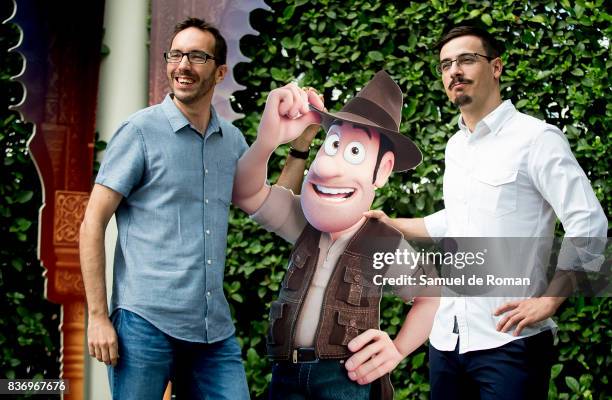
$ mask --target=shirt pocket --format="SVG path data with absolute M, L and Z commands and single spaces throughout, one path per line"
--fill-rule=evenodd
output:
M 518 170 L 495 170 L 483 168 L 474 174 L 474 188 L 473 192 L 475 205 L 481 210 L 498 217 L 514 212 L 517 207 L 517 184 Z
M 228 207 L 231 201 L 236 164 L 236 160 L 225 159 L 217 161 L 217 178 L 216 187 L 214 191 L 216 193 L 218 200 L 224 205 Z

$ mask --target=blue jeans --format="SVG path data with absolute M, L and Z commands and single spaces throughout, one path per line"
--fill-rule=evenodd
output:
M 370 400 L 370 385 L 360 385 L 348 378 L 348 373 L 343 364 L 338 360 L 319 360 L 318 362 L 308 363 L 274 362 L 272 369 L 272 381 L 270 387 L 270 399 L 279 400 L 301 400 L 306 399 L 329 400 Z
M 241 357 L 241 350 L 234 336 L 218 342 L 208 344 L 183 341 L 166 335 L 140 316 L 127 310 L 119 309 L 113 313 L 111 319 L 117 332 L 119 343 L 119 359 L 116 366 L 108 368 L 110 385 L 113 399 L 161 399 L 169 380 L 173 380 L 173 391 L 179 399 L 249 399 L 245 373 Z
M 516 340 L 497 348 L 475 351 L 459 354 L 458 345 L 454 351 L 439 351 L 429 344 L 430 384 L 432 400 L 516 400 L 547 400 L 551 368 L 554 358 L 553 336 L 550 330 L 532 336 Z

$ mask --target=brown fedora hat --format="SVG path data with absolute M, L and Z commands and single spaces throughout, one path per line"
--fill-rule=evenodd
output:
M 419 149 L 413 141 L 399 132 L 403 100 L 401 89 L 385 71 L 381 70 L 374 76 L 358 94 L 344 105 L 341 110 L 335 113 L 331 113 L 318 109 L 311 105 L 311 109 L 319 113 L 322 118 L 322 125 L 327 129 L 336 120 L 349 122 L 375 130 L 386 137 L 393 143 L 395 158 L 394 171 L 403 171 L 414 168 L 422 162 L 422 155 Z

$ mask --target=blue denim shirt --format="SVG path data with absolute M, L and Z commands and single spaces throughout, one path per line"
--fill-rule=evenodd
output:
M 229 307 L 223 291 L 223 279 L 227 239 L 228 213 L 237 161 L 248 147 L 242 134 L 236 127 L 218 117 L 211 106 L 211 118 L 204 136 L 199 134 L 175 105 L 168 94 L 162 103 L 137 112 L 122 124 L 109 142 L 96 182 L 120 193 L 124 196 L 115 214 L 118 227 L 118 238 L 115 252 L 112 297 L 110 311 L 121 308 L 137 313 L 166 334 L 182 340 L 208 343 L 225 339 L 235 333 Z

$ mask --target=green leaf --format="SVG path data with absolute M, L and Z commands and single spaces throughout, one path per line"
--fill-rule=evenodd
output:
M 368 53 L 368 57 L 375 61 L 382 61 L 383 59 L 383 54 L 378 51 L 369 51 Z
M 563 369 L 563 364 L 556 364 L 552 366 L 551 371 L 551 379 L 555 379 L 560 374 Z
M 33 192 L 31 191 L 21 191 L 17 196 L 15 199 L 16 202 L 21 203 L 25 203 L 29 201 L 32 197 L 33 196 Z
M 529 100 L 527 99 L 520 99 L 516 104 L 516 108 L 520 110 L 521 109 L 526 106 L 529 102 Z
M 566 376 L 565 379 L 566 384 L 570 389 L 573 392 L 578 394 L 580 391 L 580 389 L 578 381 L 574 378 L 570 376 Z
M 481 17 L 482 22 L 489 26 L 491 26 L 493 22 L 493 21 L 490 15 L 486 13 L 484 14 L 482 14 Z
M 425 359 L 425 353 L 423 352 L 421 352 L 412 357 L 411 363 L 412 365 L 412 369 L 416 369 L 420 368 L 423 364 Z

